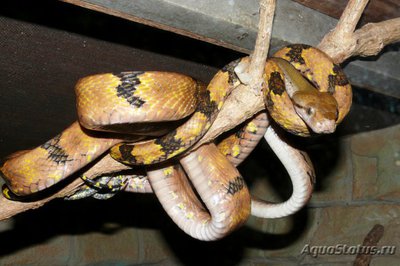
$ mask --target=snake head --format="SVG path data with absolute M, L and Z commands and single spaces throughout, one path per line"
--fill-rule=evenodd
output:
M 334 97 L 330 94 L 326 92 L 320 92 L 316 90 L 311 93 L 307 91 L 301 91 L 297 92 L 292 96 L 292 100 L 294 104 L 294 108 L 296 112 L 303 121 L 310 127 L 312 131 L 316 133 L 321 134 L 333 133 L 336 128 L 336 123 L 338 116 L 338 108 L 337 103 Z

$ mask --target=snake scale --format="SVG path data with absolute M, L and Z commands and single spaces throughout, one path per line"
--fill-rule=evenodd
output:
M 210 143 L 188 153 L 188 151 L 209 129 L 230 92 L 241 83 L 234 69 L 247 58 L 233 61 L 218 72 L 207 86 L 189 77 L 177 73 L 161 72 L 125 72 L 117 74 L 101 74 L 83 78 L 76 84 L 77 106 L 79 120 L 55 137 L 37 148 L 11 155 L 1 167 L 1 174 L 7 184 L 2 193 L 9 198 L 17 198 L 41 191 L 59 182 L 94 161 L 108 150 L 114 159 L 128 165 L 144 166 L 148 176 L 125 177 L 126 182 L 121 181 L 120 188 L 128 191 L 145 192 L 154 192 L 167 212 L 180 228 L 192 236 L 202 240 L 213 240 L 221 238 L 245 222 L 250 214 L 269 218 L 286 216 L 300 209 L 309 199 L 315 177 L 312 165 L 306 153 L 293 148 L 281 138 L 271 126 L 269 116 L 285 130 L 301 136 L 309 136 L 315 133 L 332 133 L 350 109 L 352 95 L 351 87 L 339 66 L 335 65 L 327 55 L 313 47 L 296 44 L 283 48 L 267 61 L 264 74 L 263 94 L 268 115 L 265 111 L 257 115 L 238 132 L 231 135 L 217 145 Z M 287 169 L 293 183 L 293 194 L 286 202 L 273 204 L 251 197 L 244 180 L 235 167 L 248 155 L 263 136 Z M 104 185 L 111 179 L 105 179 Z

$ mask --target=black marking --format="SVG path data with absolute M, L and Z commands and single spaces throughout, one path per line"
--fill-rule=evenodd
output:
M 265 104 L 268 109 L 271 110 L 272 107 L 273 109 L 274 103 L 271 98 L 271 92 L 270 90 L 264 99 Z
M 303 44 L 294 44 L 286 46 L 290 48 L 290 50 L 285 55 L 289 57 L 289 61 L 291 62 L 294 62 L 302 64 L 305 64 L 305 61 L 301 54 L 303 50 L 311 48 L 311 46 Z
M 349 82 L 342 69 L 338 65 L 334 64 L 333 70 L 334 74 L 330 74 L 328 77 L 328 91 L 331 95 L 332 94 L 335 92 L 335 86 L 344 86 L 348 84 L 349 84 Z
M 316 182 L 316 176 L 314 172 L 310 170 L 311 171 L 307 171 L 307 175 L 308 175 L 310 180 L 312 184 L 315 184 Z
M 122 157 L 124 161 L 127 161 L 133 164 L 136 163 L 137 160 L 136 159 L 131 153 L 132 151 L 134 146 L 132 145 L 125 145 L 123 144 L 119 146 L 118 149 L 121 155 L 121 159 Z
M 204 134 L 204 130 L 197 136 L 195 136 L 193 140 L 186 142 L 181 139 L 176 139 L 177 130 L 175 129 L 166 135 L 162 137 L 155 140 L 155 144 L 161 145 L 161 149 L 164 153 L 164 155 L 156 159 L 153 163 L 160 162 L 169 157 L 169 155 L 175 153 L 177 150 L 191 146 L 193 143 L 198 141 Z M 218 107 L 217 103 L 211 100 L 210 93 L 209 89 L 204 89 L 199 92 L 199 97 L 201 100 L 195 112 L 199 112 L 203 114 L 207 117 L 206 123 L 213 120 L 217 114 Z M 183 126 L 190 123 L 189 119 Z M 200 127 L 203 126 L 199 124 L 196 126 Z
M 303 157 L 304 161 L 306 161 L 309 166 L 309 159 L 307 155 L 306 157 L 307 153 L 306 152 L 300 151 L 300 155 Z
M 177 133 L 176 129 L 171 132 L 163 137 L 155 140 L 155 144 L 161 145 L 162 149 L 161 149 L 164 153 L 164 155 L 160 157 L 157 161 L 163 161 L 161 160 L 168 157 L 168 156 L 184 146 L 184 142 L 180 139 L 176 139 L 175 136 Z
M 64 164 L 68 161 L 72 161 L 72 159 L 68 160 L 68 155 L 66 151 L 59 145 L 61 134 L 60 134 L 48 141 L 42 145 L 40 147 L 48 151 L 48 155 L 47 159 L 49 159 L 57 163 L 58 164 Z
M 306 152 L 300 151 L 300 154 L 303 158 L 306 163 L 310 166 L 310 170 L 309 170 L 306 172 L 312 184 L 315 184 L 316 182 L 316 176 L 314 171 L 313 170 L 312 162 L 311 162 L 309 157 L 308 157 Z
M 237 59 L 224 66 L 221 70 L 223 72 L 228 72 L 229 77 L 228 79 L 228 83 L 231 85 L 235 83 L 238 79 L 238 78 L 234 70 L 235 70 L 236 66 L 240 63 L 241 59 Z
M 91 197 L 97 193 L 97 190 L 93 188 L 86 186 L 85 186 L 74 192 L 74 194 L 64 197 L 64 200 L 68 200 L 69 201 L 74 200 L 78 200 L 86 198 Z
M 293 102 L 293 106 L 300 108 L 302 108 L 302 109 L 307 107 L 301 105 L 296 102 Z
M 233 181 L 229 181 L 227 192 L 229 194 L 233 195 L 244 188 L 245 184 L 244 180 L 242 176 L 237 176 Z
M 328 78 L 328 87 L 327 92 L 330 94 L 334 94 L 335 92 L 335 76 L 333 75 L 329 75 Z
M 20 200 L 25 198 L 20 196 L 19 196 L 12 192 L 12 190 L 5 184 L 3 184 L 2 189 L 2 193 L 4 197 L 10 200 L 17 201 L 22 201 Z
M 141 83 L 141 80 L 137 77 L 145 72 L 137 71 L 135 72 L 123 72 L 119 74 L 115 74 L 115 76 L 119 77 L 121 80 L 121 84 L 116 88 L 117 92 L 117 96 L 126 99 L 131 105 L 136 107 L 139 108 L 145 103 L 145 101 L 139 97 L 133 95 L 138 87 L 135 87 Z
M 190 147 L 194 143 L 198 141 L 204 134 L 204 130 L 197 136 L 193 139 L 186 142 L 182 139 L 176 139 L 177 129 L 175 129 L 164 136 L 156 139 L 154 143 L 161 146 L 161 150 L 164 154 L 154 159 L 151 163 L 152 164 L 161 162 L 167 159 L 170 155 L 174 153 L 178 150 L 184 148 Z M 217 113 L 217 106 L 216 102 L 211 101 L 210 96 L 210 92 L 207 90 L 203 90 L 200 94 L 201 99 L 203 99 L 197 108 L 196 112 L 200 112 L 204 114 L 207 118 L 206 123 L 213 120 Z M 143 162 L 139 162 L 131 153 L 134 145 L 120 145 L 119 150 L 123 159 L 131 164 L 137 165 L 138 164 L 144 164 Z M 181 128 L 190 122 L 190 120 L 180 127 Z
M 210 120 L 212 119 L 218 109 L 217 103 L 213 101 L 211 101 L 210 95 L 210 91 L 208 90 L 204 90 L 204 91 L 200 93 L 200 99 L 202 99 L 196 110 L 202 113 Z
M 90 197 L 100 200 L 106 200 L 111 198 L 121 191 L 126 190 L 128 184 L 131 180 L 136 178 L 141 179 L 147 178 L 142 174 L 137 175 L 125 174 L 120 175 L 102 176 L 93 179 L 89 179 L 85 176 L 81 176 L 81 179 L 84 180 L 86 185 L 81 187 L 73 194 L 63 199 L 68 200 L 77 200 L 85 198 Z
M 237 138 L 241 138 L 243 136 L 241 135 L 245 133 L 245 127 L 242 127 L 242 128 L 235 132 L 234 134 Z
M 275 71 L 276 72 L 272 72 L 268 81 L 268 84 L 269 90 L 273 92 L 273 93 L 281 96 L 285 91 L 285 84 L 283 78 L 282 78 L 280 73 Z
M 90 179 L 85 176 L 81 176 L 82 179 L 88 187 L 91 187 L 99 191 L 113 192 L 122 190 L 127 184 L 128 179 L 130 178 L 123 176 L 102 176 L 95 179 Z
M 116 195 L 117 193 L 125 188 L 129 179 L 128 177 L 120 176 L 103 176 L 99 177 L 94 180 L 88 178 L 84 176 L 80 176 L 84 181 L 86 185 L 82 187 L 73 194 L 63 199 L 68 200 L 77 200 L 89 197 L 92 197 L 96 199 L 103 200 L 109 199 Z

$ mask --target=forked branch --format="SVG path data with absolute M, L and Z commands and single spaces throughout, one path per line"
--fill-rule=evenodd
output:
M 368 2 L 368 0 L 350 0 L 337 25 L 331 32 L 326 35 L 317 47 L 327 53 L 336 63 L 340 63 L 353 56 L 369 56 L 378 54 L 386 45 L 400 41 L 400 18 L 393 19 L 377 23 L 370 23 L 355 31 L 355 29 L 364 9 Z

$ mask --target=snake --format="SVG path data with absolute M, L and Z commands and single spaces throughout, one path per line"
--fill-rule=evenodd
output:
M 239 144 L 229 146 L 230 140 L 223 141 L 218 147 L 213 143 L 206 144 L 188 153 L 189 149 L 204 135 L 211 126 L 231 91 L 241 83 L 234 69 L 249 58 L 243 58 L 231 62 L 219 71 L 207 86 L 189 77 L 176 73 L 149 71 L 140 71 L 94 75 L 80 79 L 76 86 L 78 116 L 79 120 L 54 138 L 34 149 L 13 155 L 1 166 L 1 174 L 7 185 L 3 192 L 6 197 L 29 195 L 50 187 L 91 163 L 108 150 L 113 159 L 125 164 L 145 166 L 152 189 L 170 216 L 185 232 L 201 240 L 213 240 L 218 239 L 240 226 L 250 214 L 267 218 L 281 217 L 297 211 L 309 199 L 315 177 L 311 162 L 305 153 L 293 148 L 281 138 L 269 121 L 257 131 L 257 140 L 250 142 L 239 138 L 240 133 L 229 137 L 238 139 Z M 340 67 L 334 64 L 326 54 L 311 46 L 295 44 L 287 46 L 276 53 L 273 58 L 267 60 L 264 74 L 263 95 L 268 115 L 280 126 L 291 133 L 301 136 L 309 136 L 315 133 L 331 133 L 347 114 L 351 105 L 351 87 Z M 235 167 L 257 143 L 263 136 L 284 164 L 293 182 L 293 193 L 290 199 L 280 204 L 271 204 L 251 197 L 243 179 Z M 183 154 L 172 166 L 167 163 Z M 256 123 L 251 120 L 246 127 L 251 129 Z M 201 199 L 200 201 L 192 188 L 194 186 Z

